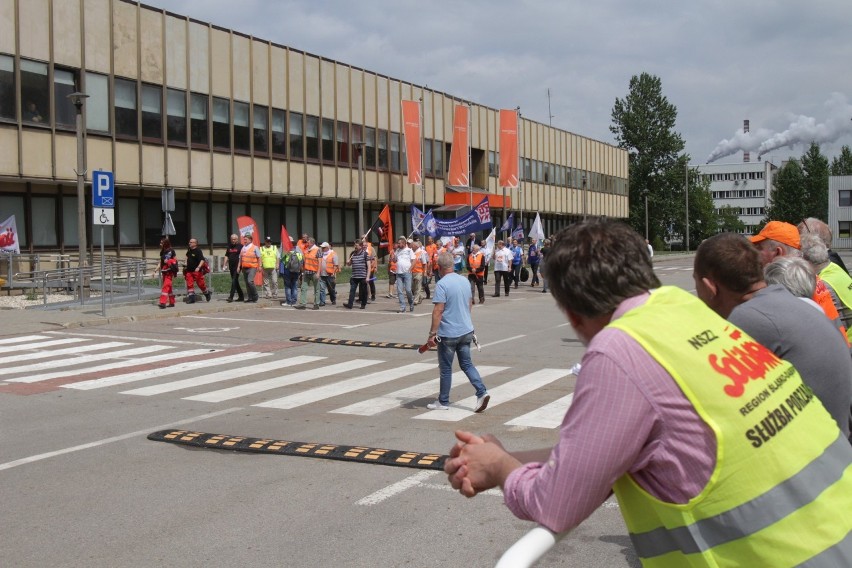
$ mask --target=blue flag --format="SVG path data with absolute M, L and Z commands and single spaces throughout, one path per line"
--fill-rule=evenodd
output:
M 514 217 L 514 213 L 510 213 L 509 217 L 508 217 L 498 231 L 503 232 L 510 231 L 513 223 Z
M 511 235 L 512 239 L 516 239 L 519 241 L 523 241 L 524 237 L 524 235 L 523 226 L 519 224 L 514 230 Z

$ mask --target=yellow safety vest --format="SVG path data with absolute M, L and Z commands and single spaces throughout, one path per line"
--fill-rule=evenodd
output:
M 700 300 L 677 288 L 664 287 L 653 292 L 646 303 L 608 324 L 629 334 L 665 368 L 716 436 L 717 452 L 715 468 L 704 490 L 684 505 L 663 502 L 649 494 L 627 474 L 617 480 L 614 489 L 635 548 L 645 567 L 786 567 L 808 562 L 808 566 L 852 566 L 852 449 L 826 410 L 791 365 L 707 308 Z
M 834 263 L 830 263 L 820 271 L 819 276 L 823 280 L 832 288 L 840 300 L 847 308 L 852 309 L 852 279 L 847 272 Z M 852 342 L 852 329 L 846 329 L 847 337 Z
M 273 246 L 269 247 L 263 246 L 260 248 L 261 256 L 261 261 L 263 269 L 275 268 L 278 255 L 278 251 L 277 247 Z

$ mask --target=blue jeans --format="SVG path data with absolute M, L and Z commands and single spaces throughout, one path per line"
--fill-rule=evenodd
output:
M 298 302 L 299 289 L 298 282 L 300 273 L 293 273 L 288 271 L 284 278 L 285 286 L 286 304 L 294 305 Z
M 473 332 L 454 338 L 441 337 L 438 343 L 438 355 L 440 374 L 440 386 L 439 403 L 449 405 L 449 395 L 452 384 L 452 370 L 454 355 L 458 354 L 459 365 L 476 391 L 476 396 L 480 397 L 486 394 L 487 390 L 476 368 L 471 361 L 470 347 L 473 337 Z
M 400 306 L 400 310 L 405 310 L 406 306 L 405 300 L 407 299 L 408 306 L 413 306 L 412 283 L 412 277 L 411 273 L 402 273 L 396 275 L 396 288 Z

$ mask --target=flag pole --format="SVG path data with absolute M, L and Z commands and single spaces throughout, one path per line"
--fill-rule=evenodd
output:
M 517 142 L 518 148 L 517 154 L 518 156 L 518 193 L 520 205 L 520 217 L 519 221 L 522 227 L 523 226 L 524 204 L 524 197 L 522 185 L 522 177 L 521 146 L 521 139 L 522 135 L 521 128 L 521 118 L 520 105 L 517 108 L 517 121 L 516 130 L 518 134 Z M 510 235 L 513 230 L 510 226 Z

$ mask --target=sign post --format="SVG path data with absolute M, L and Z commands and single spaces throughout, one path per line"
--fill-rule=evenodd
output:
M 93 225 L 100 225 L 101 247 L 101 294 L 102 316 L 106 317 L 105 271 L 104 226 L 113 226 L 115 222 L 115 189 L 113 172 L 93 171 L 92 177 Z

